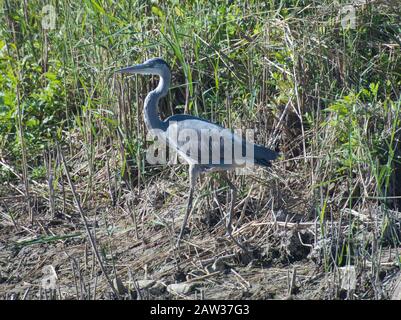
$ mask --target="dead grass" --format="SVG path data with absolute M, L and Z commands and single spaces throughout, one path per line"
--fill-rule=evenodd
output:
M 296 186 L 299 182 L 290 172 L 282 169 L 282 164 L 275 165 L 270 172 L 258 171 L 257 175 L 239 179 L 237 183 L 243 185 L 246 189 L 236 203 L 233 234 L 252 249 L 252 259 L 238 250 L 225 234 L 224 215 L 228 209 L 227 191 L 214 176 L 202 179 L 196 198 L 197 205 L 180 248 L 176 249 L 174 245 L 183 217 L 187 193 L 185 177 L 181 177 L 180 167 L 166 169 L 141 188 L 128 189 L 123 186 L 113 191 L 114 197 L 107 193 L 109 180 L 104 166 L 93 171 L 91 197 L 87 196 L 86 180 L 88 168 L 78 155 L 67 160 L 68 166 L 74 173 L 76 189 L 88 227 L 95 240 L 95 246 L 105 270 L 112 281 L 110 286 L 88 241 L 83 221 L 72 199 L 72 191 L 64 176 L 64 196 L 56 194 L 54 200 L 56 215 L 52 220 L 48 189 L 45 182 L 35 182 L 31 189 L 35 200 L 33 224 L 25 213 L 25 200 L 20 195 L 22 186 L 10 184 L 7 197 L 0 199 L 0 222 L 0 298 L 5 299 L 117 299 L 258 299 L 332 299 L 347 297 L 351 299 L 385 298 L 391 296 L 395 280 L 399 275 L 397 264 L 400 252 L 390 247 L 375 247 L 375 234 L 384 231 L 378 229 L 384 216 L 378 208 L 370 211 L 351 212 L 357 224 L 353 239 L 355 249 L 360 250 L 364 244 L 366 251 L 354 255 L 357 274 L 357 287 L 350 292 L 341 291 L 338 267 L 334 265 L 336 250 L 346 243 L 349 221 L 325 220 L 321 223 L 306 199 L 312 199 L 308 191 Z M 56 291 L 43 289 L 44 266 L 52 266 L 57 276 L 57 287 Z M 166 290 L 172 283 L 194 283 L 191 292 L 174 294 Z M 141 280 L 156 280 L 149 288 L 140 288 Z M 389 214 L 398 222 L 397 211 Z M 103 151 L 99 150 L 95 158 L 101 158 Z M 113 294 L 112 285 L 118 293 Z

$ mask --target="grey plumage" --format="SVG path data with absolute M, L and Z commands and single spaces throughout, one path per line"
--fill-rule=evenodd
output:
M 183 114 L 174 115 L 162 121 L 159 116 L 157 108 L 159 100 L 167 94 L 171 80 L 171 74 L 169 66 L 163 59 L 157 58 L 153 58 L 139 65 L 118 70 L 117 73 L 130 73 L 158 75 L 160 78 L 158 86 L 147 95 L 144 104 L 144 117 L 147 128 L 152 131 L 158 132 L 158 137 L 175 149 L 184 159 L 189 164 L 190 186 L 190 192 L 187 209 L 181 231 L 176 244 L 178 245 L 182 237 L 185 226 L 192 207 L 193 190 L 198 176 L 203 172 L 216 171 L 225 171 L 244 166 L 244 161 L 237 163 L 233 150 L 242 150 L 242 155 L 244 155 L 246 150 L 251 150 L 251 157 L 247 155 L 240 160 L 245 160 L 245 163 L 252 163 L 263 166 L 270 166 L 270 162 L 278 157 L 278 153 L 263 146 L 251 143 L 247 141 L 225 128 L 209 121 L 194 116 Z M 233 207 L 235 200 L 235 186 L 229 181 L 227 181 L 230 186 L 232 195 L 231 202 L 231 209 L 228 216 L 227 228 L 229 235 L 234 242 L 246 251 L 246 250 L 231 234 L 231 222 Z M 186 132 L 187 129 L 189 133 L 195 134 L 191 139 L 182 141 L 175 139 L 171 139 L 176 135 L 180 135 Z M 224 151 L 230 151 L 234 158 L 224 157 Z M 208 139 L 202 139 L 202 134 L 212 133 Z M 206 162 L 202 162 L 202 155 L 210 160 Z M 190 147 L 191 150 L 186 149 L 183 147 Z M 215 135 L 219 139 L 214 139 Z M 216 154 L 220 156 L 216 158 Z

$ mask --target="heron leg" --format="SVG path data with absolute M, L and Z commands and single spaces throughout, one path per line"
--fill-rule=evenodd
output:
M 184 232 L 187 222 L 189 216 L 192 210 L 193 196 L 193 194 L 197 178 L 199 176 L 199 172 L 195 166 L 191 165 L 189 169 L 190 187 L 190 192 L 187 206 L 186 211 L 181 229 L 177 240 L 176 247 L 179 247 L 180 242 L 183 236 Z
M 225 173 L 223 175 L 224 180 L 226 181 L 230 188 L 231 198 L 230 209 L 227 216 L 226 225 L 227 232 L 232 241 L 242 250 L 247 254 L 250 255 L 250 252 L 238 241 L 233 237 L 232 232 L 232 216 L 233 216 L 236 199 L 237 189 L 234 184 L 230 181 Z

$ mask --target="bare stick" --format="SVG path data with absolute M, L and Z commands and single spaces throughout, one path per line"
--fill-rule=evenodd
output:
M 229 180 L 226 174 L 222 175 L 224 179 L 228 184 L 230 188 L 231 192 L 231 200 L 230 209 L 228 214 L 226 226 L 227 232 L 232 241 L 248 255 L 252 257 L 252 256 L 248 250 L 233 237 L 232 232 L 232 216 L 234 212 L 235 203 L 236 199 L 236 188 L 234 184 Z
M 105 276 L 108 283 L 114 294 L 116 295 L 117 299 L 121 299 L 111 280 L 106 272 L 100 256 L 96 247 L 96 245 L 91 233 L 85 216 L 79 200 L 76 193 L 74 184 L 72 182 L 70 176 L 63 153 L 59 145 L 57 144 L 61 158 L 68 181 L 78 210 L 80 214 L 82 219 L 93 251 L 96 257 L 100 267 L 102 271 Z

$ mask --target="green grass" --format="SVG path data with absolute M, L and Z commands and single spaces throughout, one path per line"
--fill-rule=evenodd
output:
M 323 238 L 332 231 L 326 230 L 325 221 L 348 221 L 347 235 L 334 256 L 325 248 L 325 265 L 351 263 L 357 250 L 351 247 L 358 233 L 358 223 L 352 214 L 344 214 L 344 209 L 368 212 L 372 207 L 398 211 L 401 205 L 400 120 L 401 92 L 401 38 L 400 9 L 397 1 L 376 1 L 356 8 L 356 29 L 343 29 L 338 14 L 342 6 L 326 0 L 312 1 L 293 0 L 204 2 L 200 1 L 115 1 L 111 0 L 59 1 L 16 1 L 4 0 L 1 7 L 0 44 L 0 182 L 4 186 L 22 181 L 24 194 L 28 196 L 36 181 L 46 181 L 52 168 L 54 194 L 62 194 L 63 172 L 58 165 L 56 154 L 49 165 L 44 164 L 45 156 L 56 151 L 56 143 L 61 143 L 67 158 L 80 157 L 83 167 L 71 178 L 80 185 L 83 204 L 95 202 L 98 194 L 108 194 L 116 199 L 122 195 L 121 186 L 139 189 L 154 181 L 169 168 L 160 166 L 152 168 L 145 162 L 145 150 L 148 145 L 142 114 L 144 96 L 157 81 L 143 77 L 121 78 L 112 73 L 119 67 L 139 63 L 150 57 L 160 56 L 170 63 L 173 74 L 173 84 L 168 96 L 160 105 L 161 115 L 165 117 L 173 113 L 191 113 L 233 128 L 256 128 L 256 141 L 280 150 L 286 162 L 277 162 L 277 168 L 287 173 L 282 177 L 316 211 Z M 42 30 L 42 9 L 45 4 L 53 4 L 57 14 L 55 30 Z M 387 236 L 387 224 L 396 223 L 389 217 L 381 220 L 382 242 Z M 96 175 L 107 166 L 107 171 L 104 185 L 96 184 Z M 401 246 L 396 232 L 391 232 L 390 243 L 393 247 Z M 291 172 L 297 173 L 298 181 L 292 183 Z M 42 190 L 45 199 L 49 198 L 50 191 Z M 276 206 L 284 205 L 284 200 L 277 199 Z M 7 189 L 0 188 L 0 193 L 7 193 Z

